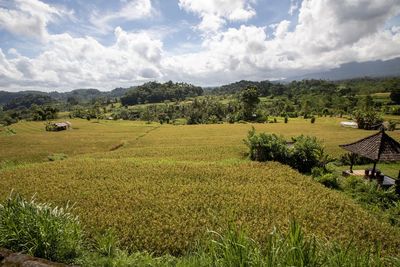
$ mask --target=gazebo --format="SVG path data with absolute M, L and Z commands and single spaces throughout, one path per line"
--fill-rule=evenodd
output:
M 380 131 L 377 133 L 350 144 L 340 145 L 340 147 L 350 152 L 366 158 L 372 159 L 374 163 L 372 171 L 372 175 L 375 175 L 376 171 L 376 165 L 378 161 L 400 161 L 400 144 L 395 140 L 385 133 L 383 126 Z M 391 177 L 384 177 L 385 179 L 389 179 Z

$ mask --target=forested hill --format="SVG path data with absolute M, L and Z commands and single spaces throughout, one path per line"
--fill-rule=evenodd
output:
M 380 92 L 390 92 L 397 88 L 400 84 L 400 76 L 398 77 L 374 78 L 367 77 L 336 81 L 322 80 L 313 79 L 288 82 L 281 82 L 263 81 L 257 82 L 244 80 L 214 88 L 210 90 L 207 90 L 207 93 L 215 95 L 226 95 L 235 94 L 250 86 L 256 87 L 260 96 L 266 96 L 273 95 L 278 96 L 283 94 L 288 95 L 317 94 L 337 91 L 341 91 L 353 94 L 360 94 L 365 95 Z
M 104 102 L 117 99 L 121 99 L 124 105 L 132 105 L 140 103 L 151 103 L 162 102 L 166 100 L 174 101 L 197 96 L 204 94 L 209 95 L 229 95 L 236 94 L 247 87 L 252 86 L 257 88 L 260 96 L 278 95 L 284 95 L 293 96 L 305 94 L 315 94 L 342 91 L 346 94 L 359 94 L 364 95 L 379 92 L 389 92 L 399 88 L 400 80 L 400 76 L 396 77 L 374 78 L 367 77 L 337 81 L 319 80 L 314 79 L 288 82 L 260 81 L 246 81 L 244 80 L 222 86 L 204 89 L 198 86 L 186 83 L 175 83 L 171 81 L 165 83 L 149 82 L 139 86 L 135 86 L 128 88 L 115 88 L 114 90 L 105 92 L 95 89 L 78 89 L 68 92 L 50 92 L 30 91 L 12 92 L 0 91 L 0 106 L 5 106 L 8 104 L 14 105 L 25 101 L 24 98 L 36 101 L 42 101 L 44 96 L 50 97 L 51 101 L 46 98 L 46 103 L 52 101 L 65 103 L 73 105 L 80 103 L 92 103 L 98 101 Z
M 14 92 L 0 91 L 0 105 L 5 105 L 11 101 L 16 99 L 20 99 L 25 97 L 32 98 L 32 96 L 45 95 L 49 97 L 54 101 L 63 102 L 79 103 L 90 102 L 97 99 L 101 98 L 106 99 L 114 98 L 118 98 L 124 95 L 128 90 L 128 88 L 117 88 L 113 90 L 105 92 L 95 89 L 76 89 L 72 91 L 68 92 L 55 92 L 57 91 L 47 93 L 38 91 L 26 91 Z
M 188 97 L 194 97 L 199 96 L 203 94 L 203 88 L 186 83 L 175 83 L 171 81 L 165 83 L 151 82 L 146 83 L 140 86 L 135 87 L 129 89 L 121 99 L 121 103 L 125 106 L 146 103 L 157 103 L 162 102 L 166 100 L 174 101 L 183 100 Z

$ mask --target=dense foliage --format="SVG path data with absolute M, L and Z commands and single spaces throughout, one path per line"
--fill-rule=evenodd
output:
M 256 134 L 255 130 L 253 127 L 248 133 L 247 139 L 244 140 L 249 149 L 249 159 L 257 161 L 275 161 L 284 162 L 288 160 L 289 156 L 289 151 L 287 143 L 284 138 L 275 134 L 270 134 L 264 133 Z
M 32 107 L 34 105 L 38 105 L 38 106 L 47 104 L 51 104 L 54 100 L 49 96 L 40 94 L 26 94 L 26 95 L 19 97 L 13 99 L 5 105 L 4 105 L 3 109 L 5 110 L 18 109 L 28 109 Z
M 277 116 L 291 118 L 299 117 L 310 118 L 312 123 L 316 121 L 317 116 L 349 116 L 358 118 L 362 129 L 371 129 L 371 123 L 380 124 L 379 116 L 374 119 L 370 114 L 400 114 L 400 106 L 396 104 L 395 97 L 400 82 L 400 78 L 365 78 L 335 82 L 320 80 L 305 80 L 286 83 L 263 81 L 258 82 L 244 81 L 204 90 L 200 87 L 185 83 L 175 83 L 171 81 L 166 83 L 149 82 L 142 85 L 129 88 L 117 88 L 109 92 L 101 92 L 95 89 L 79 89 L 64 93 L 52 92 L 47 94 L 40 92 L 0 93 L 0 101 L 4 97 L 6 114 L 0 115 L 1 123 L 8 125 L 22 119 L 35 120 L 42 116 L 34 116 L 29 110 L 33 104 L 41 107 L 50 105 L 46 102 L 51 102 L 58 110 L 71 112 L 71 117 L 77 117 L 87 119 L 95 119 L 105 118 L 135 120 L 158 121 L 164 123 L 173 123 L 177 120 L 183 120 L 189 124 L 253 121 L 260 122 L 275 121 L 268 118 Z
M 121 102 L 123 106 L 147 103 L 157 103 L 162 102 L 166 100 L 183 100 L 188 97 L 192 97 L 199 96 L 203 94 L 202 88 L 190 84 L 184 83 L 174 83 L 171 81 L 162 84 L 155 82 L 149 82 L 137 87 L 135 87 L 130 90 L 121 98 Z
M 293 143 L 287 143 L 283 137 L 280 137 L 275 134 L 271 134 L 263 133 L 257 134 L 253 127 L 249 132 L 246 140 L 244 140 L 249 149 L 249 159 L 257 161 L 278 161 L 284 164 L 287 164 L 303 173 L 310 173 L 313 167 L 324 167 L 327 162 L 325 161 L 326 157 L 322 144 L 314 137 L 301 135 L 297 137 L 292 138 Z
M 367 111 L 363 111 L 357 110 L 354 113 L 354 117 L 358 125 L 358 128 L 361 129 L 371 130 L 374 129 L 379 129 L 383 121 L 382 117 L 375 111 L 371 110 Z

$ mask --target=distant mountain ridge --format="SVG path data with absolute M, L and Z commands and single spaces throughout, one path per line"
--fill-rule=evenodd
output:
M 14 92 L 0 91 L 0 105 L 3 105 L 7 103 L 16 98 L 28 95 L 46 95 L 57 101 L 62 101 L 66 102 L 70 98 L 76 98 L 80 101 L 87 102 L 100 97 L 113 98 L 118 98 L 124 95 L 130 88 L 117 88 L 110 91 L 101 91 L 97 89 L 76 89 L 69 92 L 57 92 L 55 91 L 47 93 L 48 92 L 34 91 L 26 91 Z
M 206 88 L 203 88 L 207 94 L 237 93 L 243 87 L 252 86 L 256 86 L 262 89 L 269 89 L 280 90 L 279 85 L 281 82 L 285 83 L 297 80 L 312 79 L 338 81 L 365 77 L 378 78 L 394 76 L 400 76 L 400 57 L 384 61 L 381 60 L 364 62 L 354 62 L 343 64 L 339 67 L 325 72 L 312 73 L 290 77 L 284 80 L 278 81 L 240 81 L 224 85 Z M 76 98 L 81 102 L 87 102 L 101 97 L 110 98 L 119 98 L 125 95 L 126 91 L 136 88 L 136 86 L 128 88 L 116 88 L 110 91 L 101 91 L 97 89 L 76 89 L 69 92 L 58 92 L 54 91 L 49 93 L 38 91 L 24 91 L 16 92 L 0 91 L 0 105 L 4 105 L 14 99 L 26 95 L 46 95 L 57 101 L 65 102 L 70 98 Z
M 285 79 L 285 81 L 290 81 L 308 79 L 338 80 L 343 80 L 356 78 L 363 77 L 379 77 L 400 76 L 400 57 L 389 60 L 383 61 L 382 60 L 363 62 L 354 62 L 342 64 L 340 67 L 323 72 L 313 73 L 297 76 L 295 76 Z

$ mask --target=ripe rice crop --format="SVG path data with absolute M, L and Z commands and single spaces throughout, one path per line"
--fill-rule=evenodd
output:
M 400 230 L 381 221 L 343 194 L 326 188 L 286 166 L 276 163 L 252 163 L 245 158 L 246 148 L 243 141 L 251 124 L 237 124 L 176 126 L 114 121 L 95 123 L 82 120 L 72 120 L 73 127 L 80 129 L 55 133 L 45 132 L 42 124 L 34 122 L 15 124 L 16 136 L 0 136 L 0 161 L 11 159 L 22 162 L 37 162 L 29 165 L 0 169 L 0 197 L 5 198 L 12 189 L 29 199 L 35 192 L 38 200 L 62 206 L 69 202 L 76 203 L 76 211 L 89 232 L 93 235 L 100 229 L 113 227 L 124 245 L 133 250 L 137 249 L 160 253 L 182 254 L 194 247 L 197 241 L 203 239 L 208 229 L 223 232 L 231 221 L 241 224 L 255 240 L 262 243 L 274 225 L 286 230 L 291 218 L 295 218 L 304 226 L 305 232 L 315 234 L 320 238 L 347 243 L 351 241 L 358 246 L 367 248 L 379 242 L 386 253 L 399 255 L 400 239 Z M 371 134 L 367 131 L 341 128 L 338 119 L 320 118 L 313 124 L 301 119 L 291 119 L 289 123 L 255 124 L 256 131 L 275 132 L 288 138 L 301 134 L 313 135 L 323 140 L 328 153 L 336 155 L 344 152 L 336 145 L 349 142 Z M 47 156 L 53 153 L 65 153 L 69 157 L 62 161 L 44 162 Z M 122 141 L 125 145 L 114 151 L 109 151 L 114 145 Z M 389 133 L 398 139 L 399 132 Z
M 5 170 L 0 173 L 2 178 L 0 182 L 1 196 L 5 197 L 11 187 L 25 196 L 37 193 L 37 197 L 44 201 L 50 201 L 56 205 L 63 205 L 69 201 L 76 204 L 77 211 L 83 221 L 93 232 L 101 228 L 114 227 L 124 244 L 132 248 L 177 254 L 187 251 L 208 229 L 223 230 L 230 220 L 238 222 L 248 229 L 252 237 L 261 242 L 275 225 L 285 228 L 290 218 L 296 218 L 304 224 L 305 230 L 324 238 L 355 243 L 362 246 L 368 246 L 377 242 L 381 242 L 385 250 L 394 252 L 400 245 L 400 230 L 379 221 L 341 193 L 327 189 L 308 178 L 285 166 L 275 163 L 262 164 L 246 163 L 221 164 L 217 163 L 194 163 L 166 161 L 145 161 L 130 159 L 68 159 L 64 161 L 37 164 L 12 170 Z

